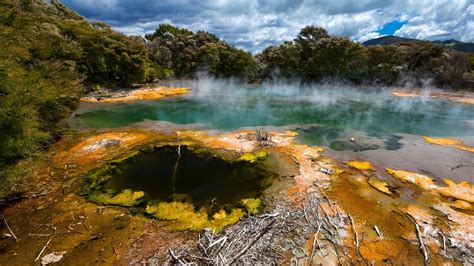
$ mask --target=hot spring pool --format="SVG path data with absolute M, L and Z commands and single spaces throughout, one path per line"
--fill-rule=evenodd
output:
M 184 125 L 191 125 L 207 129 L 232 130 L 244 127 L 254 127 L 271 126 L 288 128 L 299 132 L 298 140 L 306 144 L 327 146 L 335 150 L 358 150 L 382 148 L 387 149 L 398 149 L 397 135 L 401 133 L 439 137 L 460 137 L 473 136 L 474 128 L 474 105 L 455 103 L 447 100 L 419 97 L 405 97 L 401 98 L 392 96 L 389 90 L 377 89 L 358 89 L 349 87 L 311 86 L 300 86 L 284 84 L 245 85 L 224 81 L 199 80 L 188 85 L 194 90 L 191 94 L 171 99 L 121 104 L 105 104 L 92 110 L 83 112 L 72 119 L 72 124 L 77 127 L 90 128 L 117 128 L 146 120 L 163 121 Z M 352 137 L 366 140 L 364 145 L 354 146 L 347 142 Z

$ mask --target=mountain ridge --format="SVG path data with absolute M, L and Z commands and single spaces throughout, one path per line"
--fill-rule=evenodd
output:
M 421 40 L 412 38 L 408 38 L 391 35 L 389 36 L 384 36 L 368 40 L 361 43 L 365 46 L 382 45 L 387 45 L 407 43 L 414 42 L 427 42 L 437 44 L 447 48 L 462 52 L 470 53 L 474 53 L 474 43 L 458 41 L 453 39 L 447 40 L 430 41 L 426 40 Z

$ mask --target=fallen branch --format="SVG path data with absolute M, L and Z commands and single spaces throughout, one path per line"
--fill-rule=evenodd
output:
M 232 264 L 250 248 L 270 229 L 275 222 L 276 220 L 274 219 L 251 240 L 239 253 L 230 260 L 229 264 Z
M 10 231 L 11 235 L 15 240 L 16 241 L 18 241 L 18 239 L 9 226 L 7 221 L 5 217 L 3 218 L 4 220 L 4 222 L 8 230 Z

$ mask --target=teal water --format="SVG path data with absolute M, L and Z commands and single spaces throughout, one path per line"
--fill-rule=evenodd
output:
M 106 105 L 99 109 L 83 113 L 73 119 L 73 126 L 90 128 L 116 128 L 147 120 L 162 121 L 187 125 L 193 124 L 205 128 L 221 130 L 233 130 L 243 127 L 268 126 L 287 127 L 299 131 L 299 141 L 310 144 L 328 146 L 336 150 L 353 149 L 363 150 L 368 147 L 347 147 L 347 141 L 352 135 L 365 140 L 375 148 L 397 148 L 397 139 L 396 134 L 400 133 L 441 137 L 460 136 L 474 136 L 474 106 L 443 100 L 419 97 L 409 98 L 400 98 L 391 96 L 389 91 L 384 90 L 331 87 L 305 87 L 282 84 L 250 85 L 237 85 L 230 82 L 205 81 L 191 84 L 192 94 L 171 99 L 121 104 Z M 376 141 L 381 140 L 382 144 Z

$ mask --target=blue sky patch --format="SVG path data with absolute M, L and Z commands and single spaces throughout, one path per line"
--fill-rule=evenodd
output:
M 407 24 L 407 21 L 393 21 L 383 25 L 383 26 L 380 30 L 376 31 L 381 35 L 392 35 L 399 29 L 404 25 Z

